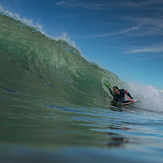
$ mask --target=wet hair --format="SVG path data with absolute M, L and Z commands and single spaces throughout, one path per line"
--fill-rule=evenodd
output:
M 120 89 L 116 86 L 112 87 L 118 89 Z

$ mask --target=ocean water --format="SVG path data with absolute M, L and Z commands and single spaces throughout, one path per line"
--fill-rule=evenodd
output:
M 0 17 L 0 116 L 0 162 L 10 163 L 25 162 L 83 162 L 113 162 L 117 163 L 142 162 L 151 163 L 163 162 L 163 106 L 163 91 L 151 86 L 145 86 L 135 83 L 126 83 L 120 80 L 117 75 L 100 67 L 96 64 L 88 61 L 82 57 L 80 51 L 64 40 L 59 39 L 55 40 L 45 35 L 36 27 L 31 26 L 1 10 Z M 136 99 L 140 99 L 139 103 L 131 104 L 128 108 L 124 110 L 123 106 L 114 102 L 104 84 L 109 83 L 128 90 Z

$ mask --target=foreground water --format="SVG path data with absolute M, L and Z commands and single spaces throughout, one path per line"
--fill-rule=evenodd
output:
M 15 19 L 1 11 L 0 18 L 0 109 L 0 162 L 84 162 L 162 162 L 163 158 L 162 154 L 163 148 L 162 103 L 163 91 L 150 86 L 143 87 L 132 83 L 128 84 L 123 82 L 113 73 L 103 69 L 97 65 L 89 62 L 83 58 L 78 50 L 71 46 L 65 41 L 52 39 L 44 35 L 35 28 L 22 23 L 21 21 Z M 124 110 L 122 106 L 114 103 L 105 86 L 106 82 L 129 90 L 133 96 L 141 100 L 139 103 L 128 106 L 128 110 Z M 141 91 L 144 91 L 142 96 Z

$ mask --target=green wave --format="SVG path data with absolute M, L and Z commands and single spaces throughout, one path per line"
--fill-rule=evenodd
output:
M 55 40 L 43 34 L 34 27 L 25 24 L 20 21 L 1 13 L 0 16 L 0 24 L 2 24 L 0 30 L 0 58 L 1 56 L 0 65 L 0 88 L 4 91 L 1 91 L 1 97 L 5 97 L 21 99 L 24 101 L 43 101 L 47 98 L 49 103 L 67 106 L 73 105 L 88 106 L 104 106 L 110 104 L 111 98 L 107 93 L 105 86 L 106 83 L 110 83 L 118 86 L 122 86 L 122 81 L 113 73 L 98 66 L 97 64 L 90 62 L 83 58 L 78 50 L 67 42 L 63 40 Z M 12 91 L 16 91 L 14 98 Z

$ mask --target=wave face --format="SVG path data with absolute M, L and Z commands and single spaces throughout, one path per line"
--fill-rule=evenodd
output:
M 13 99 L 11 95 L 21 96 L 22 102 L 26 101 L 28 97 L 29 103 L 33 101 L 33 97 L 40 101 L 49 101 L 54 104 L 67 106 L 68 105 L 95 106 L 104 104 L 104 96 L 106 96 L 101 83 L 102 78 L 107 78 L 111 82 L 121 85 L 120 79 L 114 74 L 99 67 L 97 64 L 91 63 L 82 57 L 79 51 L 64 40 L 55 40 L 48 37 L 43 34 L 35 28 L 22 23 L 22 22 L 5 15 L 0 14 L 0 22 L 2 25 L 0 29 L 0 40 L 1 44 L 0 51 L 0 58 L 1 56 L 0 65 L 1 67 L 0 72 L 1 84 L 0 82 L 1 93 L 1 97 L 5 97 L 10 99 L 10 104 Z
M 154 111 L 162 112 L 161 108 L 162 98 L 162 90 L 159 90 L 153 87 L 149 90 L 147 87 L 143 87 L 139 85 L 123 83 L 115 74 L 100 67 L 96 64 L 88 61 L 82 57 L 79 51 L 64 40 L 56 40 L 49 37 L 39 31 L 37 27 L 30 26 L 22 22 L 21 19 L 12 18 L 11 14 L 1 12 L 0 17 L 1 28 L 0 29 L 0 40 L 1 44 L 0 49 L 0 58 L 1 56 L 0 65 L 0 80 L 1 98 L 5 98 L 5 100 L 9 100 L 9 104 L 12 106 L 15 101 L 21 101 L 27 108 L 30 103 L 36 103 L 45 106 L 67 106 L 65 107 L 80 106 L 103 107 L 105 108 L 111 105 L 112 98 L 111 98 L 105 85 L 107 83 L 128 89 L 132 92 L 132 94 L 141 100 L 140 107 Z M 151 105 L 151 100 L 154 103 Z

